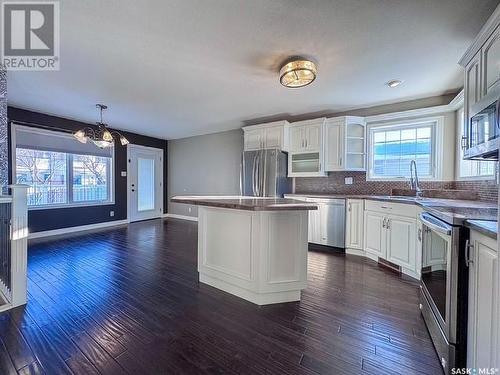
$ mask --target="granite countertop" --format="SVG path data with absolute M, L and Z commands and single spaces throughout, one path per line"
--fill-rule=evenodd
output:
M 317 205 L 313 203 L 308 203 L 298 200 L 286 198 L 260 198 L 250 197 L 228 196 L 177 196 L 170 199 L 171 202 L 189 204 L 203 206 L 252 211 L 286 211 L 309 210 L 317 210 Z
M 293 198 L 307 197 L 325 199 L 365 199 L 392 202 L 397 203 L 418 205 L 435 216 L 453 225 L 462 225 L 466 219 L 470 219 L 487 220 L 485 221 L 497 220 L 498 207 L 496 203 L 471 200 L 448 199 L 438 198 L 420 198 L 409 196 L 393 196 L 355 195 L 317 194 L 287 194 L 286 197 Z
M 497 239 L 498 229 L 498 222 L 496 221 L 474 220 L 466 220 L 466 226 L 496 240 Z

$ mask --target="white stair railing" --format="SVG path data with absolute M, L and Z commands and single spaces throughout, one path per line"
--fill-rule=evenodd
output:
M 1 275 L 5 278 L 11 277 L 10 279 L 0 280 L 0 290 L 7 301 L 7 305 L 1 307 L 0 311 L 26 304 L 27 300 L 27 250 L 28 228 L 27 203 L 27 185 L 10 185 L 11 195 L 0 197 L 0 203 L 9 204 L 11 209 L 10 222 L 10 251 L 7 251 L 3 254 L 10 263 L 10 267 L 5 267 L 10 270 L 10 275 Z

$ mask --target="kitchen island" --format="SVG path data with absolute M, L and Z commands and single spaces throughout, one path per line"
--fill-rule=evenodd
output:
M 307 284 L 308 216 L 308 211 L 317 209 L 317 205 L 292 199 L 276 198 L 197 196 L 180 196 L 171 198 L 171 202 L 198 205 L 198 263 L 199 281 L 259 305 L 296 301 L 300 300 L 301 290 L 306 288 Z

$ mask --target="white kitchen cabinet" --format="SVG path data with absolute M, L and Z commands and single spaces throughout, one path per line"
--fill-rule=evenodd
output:
M 324 121 L 318 121 L 320 122 L 305 126 L 304 132 L 305 136 L 305 150 L 311 152 L 320 151 L 321 153 L 322 147 L 322 139 L 323 125 Z
M 308 242 L 312 243 L 316 243 L 320 244 L 322 236 L 321 235 L 321 214 L 319 209 L 317 210 L 313 210 L 309 211 L 309 217 L 308 224 L 309 222 L 308 237 Z
M 285 125 L 289 123 L 286 121 L 279 121 L 277 122 L 248 126 L 243 128 L 244 134 L 244 150 L 246 151 L 275 148 L 285 150 Z
M 345 242 L 346 252 L 359 255 L 362 255 L 363 251 L 363 231 L 364 209 L 364 204 L 363 200 L 357 199 L 347 199 L 346 224 L 346 229 Z
M 325 162 L 325 171 L 343 171 L 347 170 L 354 171 L 362 171 L 366 170 L 366 158 L 365 121 L 363 117 L 349 116 L 342 116 L 344 117 L 330 118 L 325 121 L 325 144 L 324 148 Z
M 386 255 L 386 232 L 385 228 L 386 218 L 384 214 L 369 211 L 365 211 L 364 216 L 364 249 L 367 255 L 373 258 L 379 257 L 385 259 Z
M 317 119 L 309 120 L 291 123 L 287 126 L 288 130 L 289 141 L 287 142 L 288 146 L 288 151 L 293 153 L 302 152 L 317 152 L 322 153 L 323 129 L 325 118 L 319 118 Z
M 387 240 L 387 260 L 400 266 L 415 270 L 416 266 L 416 234 L 417 226 L 416 220 L 399 216 L 389 215 L 386 220 Z
M 271 126 L 264 129 L 264 148 L 268 149 L 274 148 L 283 149 L 284 126 Z
M 498 324 L 500 320 L 499 311 L 498 258 L 497 241 L 471 229 L 469 254 L 472 261 L 469 265 L 469 285 L 468 320 L 467 367 L 476 368 L 494 368 L 498 366 L 499 340 L 498 334 L 499 330 Z
M 343 169 L 345 140 L 344 137 L 344 125 L 342 120 L 334 120 L 328 119 L 325 125 L 325 170 L 330 171 L 337 171 Z
M 484 44 L 481 50 L 482 74 L 482 96 L 486 95 L 494 88 L 495 88 L 500 81 L 500 26 L 493 33 Z
M 263 130 L 261 129 L 256 129 L 254 130 L 246 130 L 244 134 L 244 147 L 245 151 L 256 150 L 258 150 L 262 148 L 263 144 Z
M 480 99 L 481 95 L 481 78 L 480 74 L 481 66 L 481 54 L 479 51 L 465 68 L 464 95 L 464 118 L 465 124 L 463 124 L 467 130 L 467 124 L 469 123 L 472 106 L 477 103 Z M 467 139 L 468 135 L 466 134 L 462 140 L 462 148 L 467 148 Z
M 364 223 L 364 249 L 366 256 L 374 260 L 383 259 L 400 266 L 402 272 L 415 278 L 419 278 L 421 265 L 419 257 L 417 253 L 417 210 L 415 206 L 411 205 L 365 200 Z

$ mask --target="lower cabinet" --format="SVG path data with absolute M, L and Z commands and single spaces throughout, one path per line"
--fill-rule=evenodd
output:
M 417 229 L 416 220 L 398 216 L 389 216 L 386 221 L 387 241 L 387 259 L 391 262 L 413 270 L 416 266 L 416 233 Z
M 377 257 L 386 258 L 386 239 L 385 222 L 386 220 L 385 215 L 375 212 L 365 211 L 364 218 L 364 248 L 367 255 L 371 254 Z
M 417 234 L 418 230 L 415 207 L 410 210 L 397 204 L 392 204 L 384 203 L 383 205 L 367 204 L 364 213 L 364 249 L 366 256 L 376 260 L 381 259 L 386 260 L 401 267 L 403 273 L 407 274 L 415 278 L 419 278 L 420 270 L 419 254 L 416 252 L 419 245 Z M 406 211 L 410 211 L 409 216 L 404 216 Z M 369 209 L 373 206 L 374 210 Z
M 364 201 L 360 199 L 347 199 L 346 222 L 346 227 L 345 242 L 346 252 L 349 252 L 349 250 L 357 250 L 362 252 L 363 248 L 363 233 L 364 211 Z
M 496 368 L 500 366 L 500 339 L 499 286 L 497 241 L 472 230 L 470 236 L 470 242 L 469 255 L 472 261 L 469 265 L 469 295 L 468 314 L 467 367 L 474 368 Z

